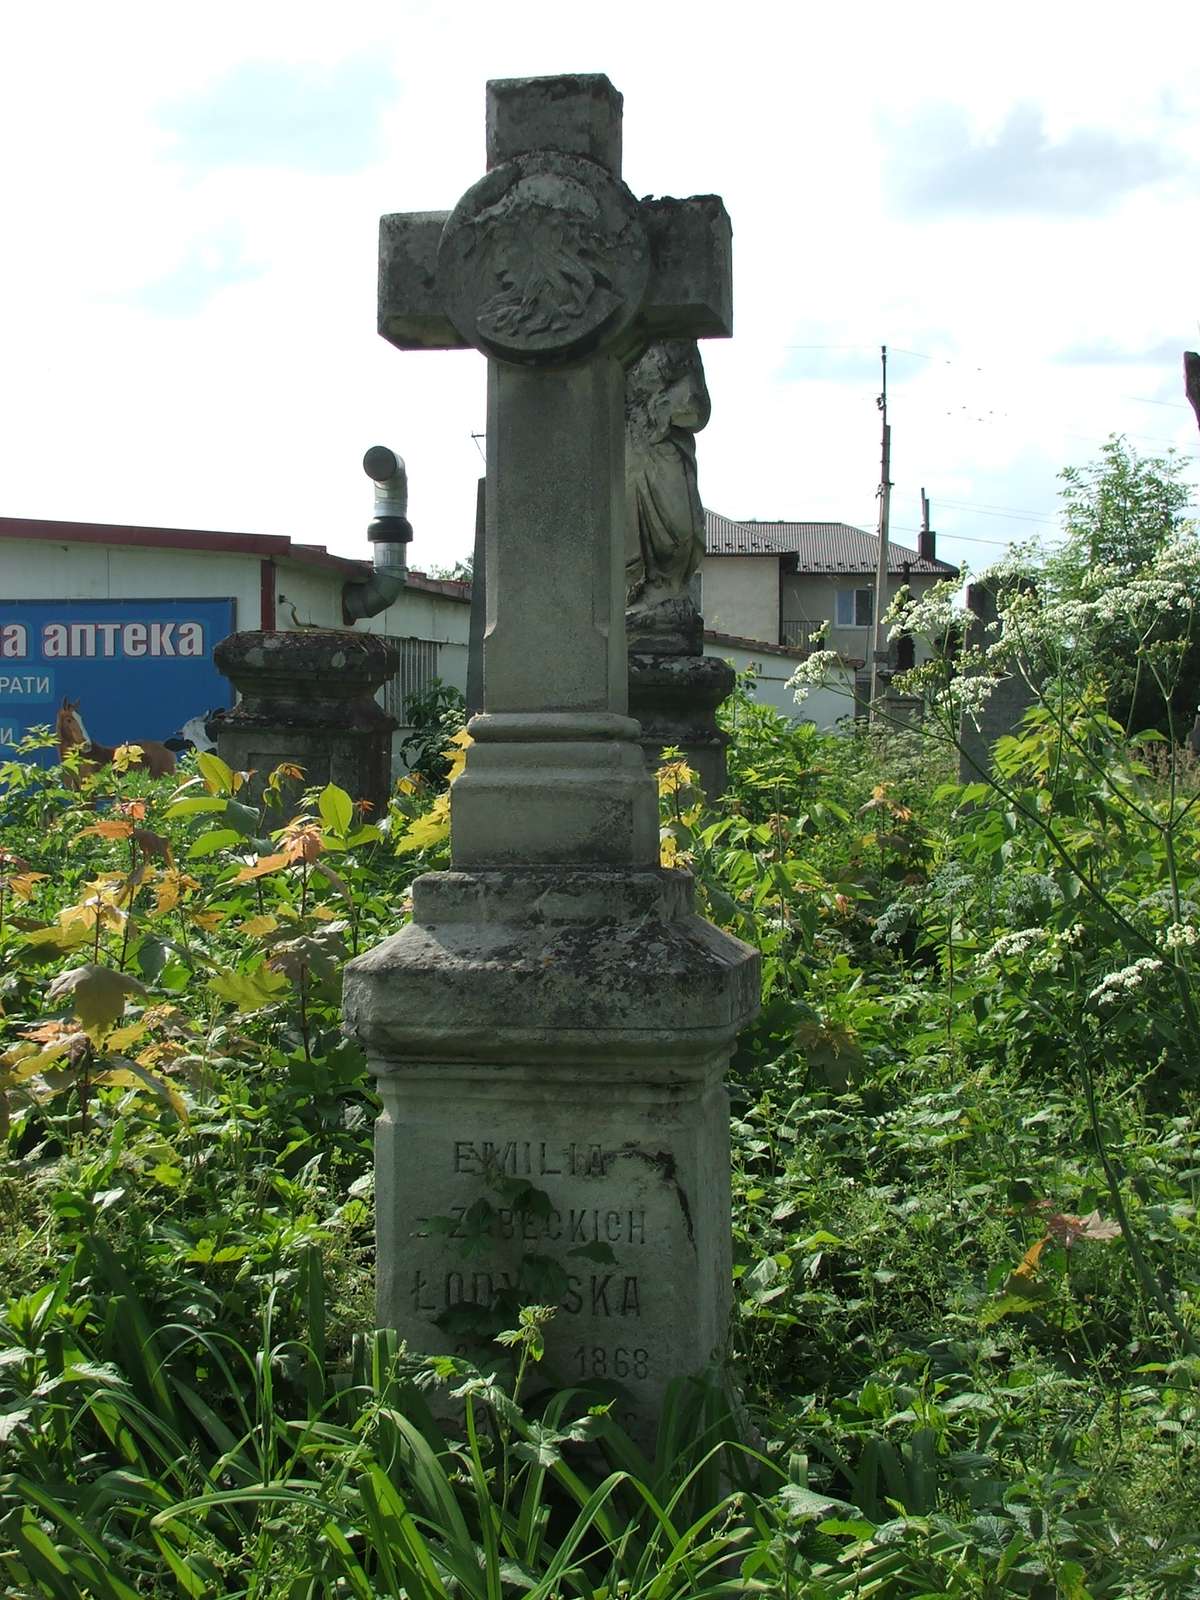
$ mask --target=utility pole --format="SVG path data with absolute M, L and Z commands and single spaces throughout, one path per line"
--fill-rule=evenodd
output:
M 878 557 L 874 601 L 869 704 L 867 714 L 868 725 L 874 723 L 878 716 L 877 703 L 881 695 L 883 671 L 888 659 L 887 643 L 884 616 L 888 608 L 888 545 L 890 506 L 890 426 L 887 413 L 887 348 L 885 344 L 881 348 L 882 390 L 877 402 L 882 418 L 881 471 L 879 492 Z

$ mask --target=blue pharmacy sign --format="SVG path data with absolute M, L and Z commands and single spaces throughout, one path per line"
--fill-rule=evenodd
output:
M 232 704 L 232 687 L 213 664 L 213 648 L 234 629 L 234 600 L 226 598 L 173 600 L 0 601 L 0 753 L 37 724 L 53 724 L 64 697 L 78 702 L 91 739 L 106 745 L 170 738 L 194 715 Z

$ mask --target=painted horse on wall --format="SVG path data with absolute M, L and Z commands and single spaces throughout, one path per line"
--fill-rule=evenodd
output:
M 116 747 L 108 747 L 91 739 L 79 711 L 79 702 L 65 698 L 57 714 L 56 728 L 60 761 L 70 750 L 79 750 L 83 758 L 81 771 L 87 776 L 113 761 Z M 131 739 L 125 743 L 138 746 L 142 753 L 135 765 L 146 768 L 152 776 L 157 777 L 171 774 L 176 770 L 175 754 L 161 742 L 151 740 Z

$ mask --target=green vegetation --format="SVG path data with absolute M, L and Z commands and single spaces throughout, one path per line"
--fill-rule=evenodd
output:
M 27 748 L 0 772 L 0 1589 L 15 1600 L 150 1597 L 676 1600 L 716 1594 L 1108 1600 L 1200 1597 L 1200 1253 L 1197 1248 L 1200 901 L 1200 773 L 1160 732 L 1131 738 L 1070 650 L 1051 651 L 1053 611 L 1013 591 L 1023 643 L 1042 642 L 1040 698 L 1021 729 L 997 747 L 994 785 L 953 782 L 950 739 L 965 691 L 938 658 L 926 672 L 927 728 L 840 739 L 782 721 L 741 690 L 730 707 L 732 788 L 719 810 L 707 810 L 681 762 L 662 769 L 663 861 L 692 868 L 706 914 L 764 951 L 763 1009 L 732 1062 L 737 1408 L 711 1379 L 678 1386 L 651 1459 L 620 1431 L 603 1384 L 555 1390 L 541 1358 L 547 1306 L 508 1307 L 488 1366 L 413 1357 L 372 1327 L 372 1088 L 356 1046 L 339 1033 L 340 966 L 397 925 L 413 875 L 446 859 L 446 798 L 435 767 L 376 820 L 330 786 L 285 828 L 271 808 L 286 771 L 252 807 L 237 774 L 203 755 L 173 785 L 117 763 L 91 777 L 34 766 Z M 1151 629 L 1141 665 L 1167 698 L 1183 651 Z M 462 1422 L 448 1432 L 433 1399 L 447 1385 L 462 1400 Z

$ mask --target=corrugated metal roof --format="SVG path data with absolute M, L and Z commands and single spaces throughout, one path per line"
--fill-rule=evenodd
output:
M 878 536 L 841 522 L 791 522 L 737 521 L 706 509 L 706 554 L 711 556 L 734 555 L 796 555 L 798 571 L 864 573 L 875 572 L 878 558 Z M 888 573 L 902 576 L 906 565 L 912 573 L 953 575 L 958 569 L 942 560 L 929 561 L 919 556 L 915 550 L 888 540 Z

